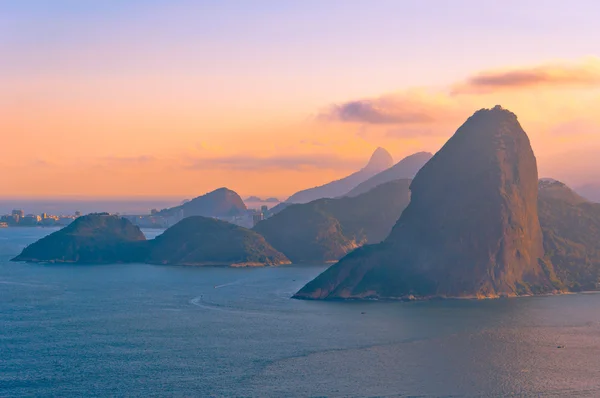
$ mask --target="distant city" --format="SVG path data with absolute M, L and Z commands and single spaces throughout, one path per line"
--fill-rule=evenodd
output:
M 9 214 L 0 216 L 0 228 L 19 226 L 65 226 L 69 224 L 78 217 L 81 216 L 81 212 L 77 211 L 71 215 L 53 215 L 45 213 L 42 213 L 38 215 L 34 214 L 26 214 L 22 209 L 15 209 Z
M 46 213 L 36 214 L 26 214 L 24 210 L 20 209 L 14 209 L 11 213 L 0 216 L 0 228 L 15 227 L 61 227 L 66 226 L 82 215 L 82 212 L 76 211 L 72 214 L 55 215 Z M 149 214 L 141 215 L 120 215 L 141 228 L 154 228 L 165 229 L 171 227 L 184 218 L 183 210 L 173 215 L 161 215 L 159 209 L 152 209 Z M 260 221 L 268 217 L 269 213 L 269 209 L 267 205 L 263 205 L 258 209 L 248 209 L 244 212 L 238 215 L 227 217 L 213 217 L 247 228 L 251 228 Z
M 157 228 L 166 229 L 176 224 L 184 218 L 184 213 L 182 209 L 174 214 L 162 215 L 158 209 L 152 209 L 149 215 L 122 215 L 122 216 L 141 228 Z M 253 228 L 256 224 L 269 216 L 269 209 L 267 205 L 263 205 L 258 209 L 248 209 L 240 214 L 226 217 L 212 217 L 214 218 L 229 222 L 233 224 L 247 228 Z

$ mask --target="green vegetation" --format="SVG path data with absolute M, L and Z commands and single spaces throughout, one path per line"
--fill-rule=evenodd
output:
M 563 184 L 559 182 L 541 182 L 538 207 L 540 222 L 543 232 L 546 257 L 552 264 L 557 277 L 562 281 L 566 288 L 572 291 L 595 290 L 600 286 L 600 204 L 587 202 Z
M 143 260 L 147 242 L 145 237 L 139 228 L 126 219 L 105 213 L 98 213 L 80 217 L 64 228 L 47 236 L 27 247 L 12 261 L 77 263 L 101 263 L 134 262 Z
M 266 242 L 264 238 L 255 232 L 220 220 L 198 216 L 186 218 L 167 230 L 151 242 L 151 248 L 147 262 L 158 264 L 189 265 L 277 265 L 289 263 L 288 259 Z
M 283 253 L 295 263 L 320 262 L 335 261 L 356 248 L 366 243 L 377 243 L 386 238 L 398 218 L 410 200 L 410 180 L 405 179 L 385 183 L 364 194 L 352 198 L 348 197 L 336 199 L 321 199 L 305 204 L 291 205 L 268 219 L 257 224 L 254 230 L 264 236 L 271 245 Z

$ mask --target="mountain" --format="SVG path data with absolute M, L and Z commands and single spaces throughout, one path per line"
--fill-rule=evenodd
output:
M 263 201 L 260 197 L 254 196 L 250 196 L 243 201 L 248 202 L 261 202 Z
M 142 261 L 144 257 L 146 238 L 139 228 L 126 219 L 105 213 L 97 213 L 80 217 L 64 228 L 45 237 L 25 248 L 21 254 L 12 261 L 42 262 L 95 264 L 102 263 L 110 263 Z
M 418 171 L 430 160 L 433 155 L 427 152 L 418 152 L 403 159 L 391 167 L 375 175 L 357 186 L 345 195 L 351 197 L 359 195 L 368 191 L 383 183 L 400 179 L 410 179 L 414 178 Z
M 405 179 L 385 183 L 362 195 L 333 199 L 321 199 L 305 204 L 292 204 L 271 217 L 258 223 L 253 229 L 264 236 L 267 241 L 295 263 L 305 263 L 309 262 L 320 263 L 337 260 L 349 252 L 366 243 L 378 243 L 387 237 L 396 221 L 410 201 L 409 180 Z
M 265 202 L 270 203 L 280 203 L 280 200 L 276 198 L 272 197 L 265 199 Z
M 572 291 L 591 290 L 597 290 L 600 286 L 600 204 L 588 202 L 561 182 L 540 181 L 538 205 L 540 223 L 542 228 L 544 245 L 547 259 L 552 262 L 556 274 L 566 288 Z
M 193 216 L 216 217 L 227 217 L 241 214 L 247 210 L 247 208 L 240 196 L 235 192 L 226 188 L 221 188 L 216 190 L 195 198 L 178 206 L 171 208 L 162 210 L 157 214 L 165 216 L 181 215 L 181 218 Z
M 500 107 L 479 110 L 465 122 L 442 148 L 417 174 L 410 187 L 411 201 L 385 241 L 377 245 L 368 245 L 354 251 L 309 283 L 296 294 L 295 298 L 314 299 L 382 298 L 481 297 L 512 296 L 556 291 L 560 286 L 550 264 L 545 261 L 540 224 L 538 217 L 538 180 L 536 160 L 528 138 L 514 114 Z
M 339 180 L 337 180 L 321 186 L 300 191 L 296 193 L 286 200 L 286 202 L 293 203 L 306 203 L 323 198 L 334 198 L 343 196 L 359 184 L 365 181 L 381 171 L 387 169 L 393 165 L 393 160 L 390 154 L 384 148 L 377 148 L 371 157 L 367 165 L 359 171 Z
M 575 188 L 578 194 L 582 195 L 582 196 L 591 201 L 596 203 L 600 202 L 600 184 L 587 184 Z
M 147 262 L 154 264 L 191 265 L 210 265 L 255 266 L 288 264 L 290 261 L 282 254 L 269 245 L 262 236 L 255 232 L 220 220 L 198 216 L 193 216 L 184 219 L 153 240 Z

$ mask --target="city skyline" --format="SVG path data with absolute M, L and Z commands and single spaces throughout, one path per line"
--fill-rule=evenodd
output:
M 26 1 L 0 4 L 0 49 L 8 61 L 0 64 L 0 129 L 6 150 L 0 161 L 3 174 L 2 198 L 168 197 L 186 199 L 226 186 L 244 196 L 251 195 L 286 197 L 299 190 L 340 178 L 364 166 L 375 147 L 385 147 L 397 161 L 417 151 L 436 152 L 473 111 L 499 104 L 516 113 L 531 139 L 542 177 L 556 178 L 571 185 L 600 184 L 600 162 L 595 155 L 600 148 L 600 68 L 594 28 L 600 5 L 592 1 L 507 1 L 495 5 L 466 0 L 450 3 L 379 1 L 321 2 L 224 2 L 108 1 L 100 3 Z

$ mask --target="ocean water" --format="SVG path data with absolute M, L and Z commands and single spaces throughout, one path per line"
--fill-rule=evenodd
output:
M 0 397 L 26 396 L 179 396 L 320 397 L 407 396 L 528 397 L 600 396 L 600 295 L 590 294 L 478 301 L 390 302 L 317 302 L 290 300 L 291 294 L 324 270 L 326 266 L 289 266 L 274 268 L 244 269 L 126 265 L 81 266 L 10 263 L 9 259 L 30 243 L 52 231 L 48 229 L 0 229 Z

